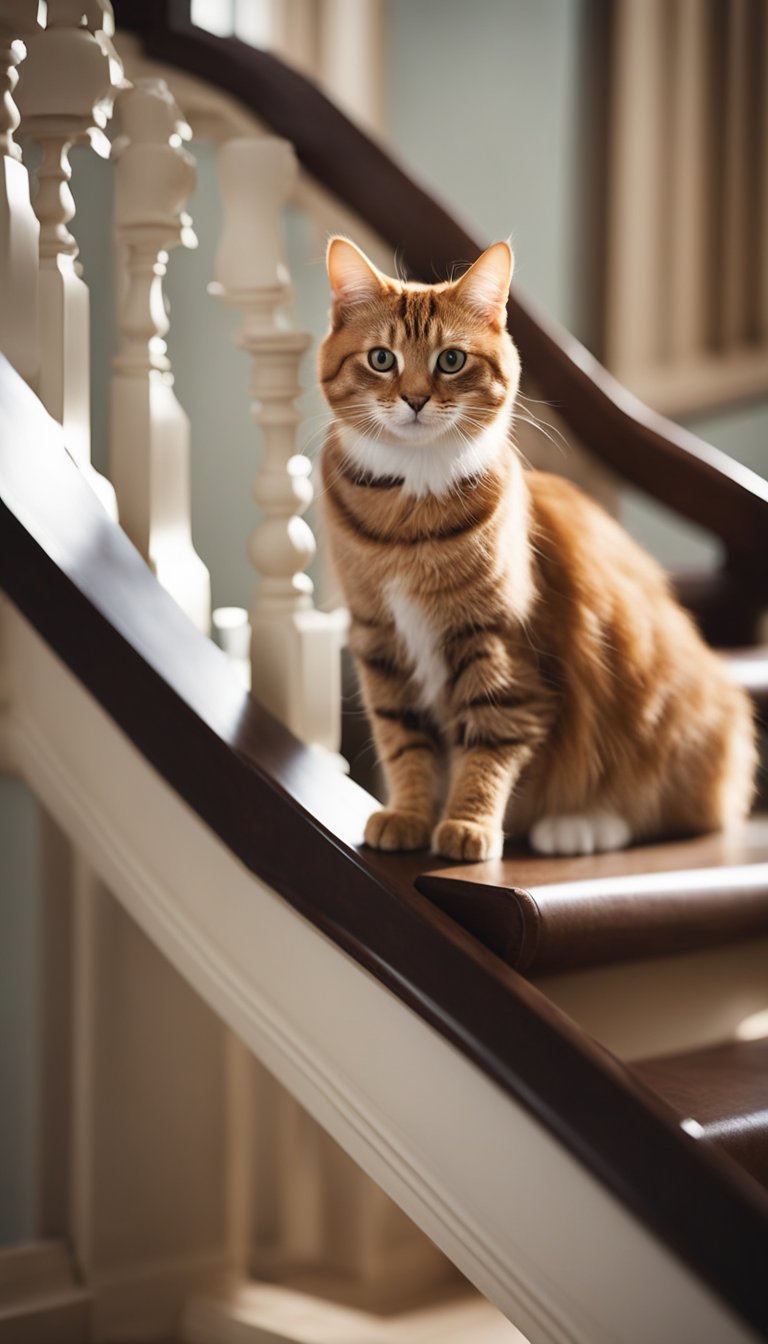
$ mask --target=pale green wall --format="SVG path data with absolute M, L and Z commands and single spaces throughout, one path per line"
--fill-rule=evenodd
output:
M 636 493 L 627 491 L 623 499 L 621 517 L 626 527 L 669 567 L 674 569 L 699 568 L 715 564 L 722 558 L 720 545 L 710 536 Z M 686 422 L 686 427 L 764 477 L 768 477 L 768 401 L 759 401 L 720 414 L 693 418 Z
M 749 404 L 721 414 L 704 416 L 689 420 L 687 425 L 705 440 L 722 448 L 741 462 L 764 476 L 768 476 L 768 402 L 763 401 Z
M 491 239 L 511 237 L 516 256 L 516 282 L 571 330 L 578 317 L 578 287 L 574 255 L 580 224 L 578 183 L 580 102 L 579 34 L 585 6 L 580 0 L 456 0 L 390 0 L 391 139 L 398 152 L 451 205 Z

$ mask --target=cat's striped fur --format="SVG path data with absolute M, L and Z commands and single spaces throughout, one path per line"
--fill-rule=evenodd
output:
M 480 859 L 500 853 L 504 830 L 549 852 L 611 848 L 638 837 L 716 828 L 739 821 L 751 805 L 755 756 L 750 705 L 670 595 L 662 570 L 597 506 L 561 478 L 523 470 L 507 434 L 519 377 L 519 360 L 503 324 L 512 260 L 507 244 L 496 244 L 457 282 L 427 288 L 383 277 L 349 241 L 335 238 L 329 250 L 333 325 L 320 350 L 320 379 L 336 419 L 323 453 L 324 498 L 333 554 L 351 613 L 350 641 L 389 790 L 389 804 L 370 818 L 365 840 L 382 849 L 427 847 L 454 859 Z M 435 360 L 449 349 L 467 355 L 458 371 L 442 371 Z M 368 358 L 374 350 L 395 358 L 382 372 Z

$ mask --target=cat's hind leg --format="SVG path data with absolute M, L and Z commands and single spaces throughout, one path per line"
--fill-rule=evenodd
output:
M 534 824 L 529 833 L 529 841 L 533 849 L 544 855 L 583 855 L 620 849 L 626 847 L 632 839 L 632 833 L 629 825 L 624 818 L 606 809 L 596 807 L 579 812 L 545 816 Z

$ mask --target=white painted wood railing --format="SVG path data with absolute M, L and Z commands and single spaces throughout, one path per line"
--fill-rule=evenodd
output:
M 193 248 L 197 242 L 185 207 L 196 180 L 195 161 L 181 144 L 192 134 L 164 81 L 141 80 L 120 92 L 116 105 L 120 136 L 112 145 L 115 162 L 114 230 L 125 272 L 118 313 L 119 346 L 112 365 L 110 459 L 122 525 L 160 580 L 201 631 L 210 630 L 210 582 L 208 571 L 192 546 L 190 508 L 190 425 L 175 396 L 165 340 L 170 323 L 162 286 L 170 248 L 180 245 Z
M 13 88 L 23 36 L 27 51 L 17 95 L 25 143 L 38 141 L 42 152 L 33 211 L 25 202 L 27 177 L 12 135 L 20 117 L 10 96 L 5 99 L 3 228 L 4 346 L 65 430 L 70 450 L 112 514 L 119 511 L 122 524 L 161 581 L 201 630 L 210 626 L 210 579 L 191 541 L 188 421 L 175 396 L 165 340 L 169 324 L 163 281 L 170 247 L 195 245 L 186 205 L 195 183 L 194 161 L 183 148 L 185 119 L 162 81 L 144 78 L 128 84 L 112 41 L 113 23 L 108 0 L 93 0 L 81 25 L 78 0 L 51 0 L 45 29 L 36 22 L 37 7 L 17 1 L 4 20 L 6 84 Z M 298 452 L 299 366 L 312 338 L 289 320 L 291 289 L 281 238 L 281 211 L 287 196 L 295 194 L 297 174 L 291 146 L 272 137 L 234 138 L 220 148 L 220 171 L 225 220 L 211 292 L 243 316 L 234 341 L 252 358 L 253 413 L 263 444 L 252 493 L 261 513 L 247 549 L 258 580 L 251 612 L 251 684 L 254 693 L 302 738 L 337 753 L 340 739 L 340 655 L 345 613 L 317 611 L 307 567 L 315 555 L 315 538 L 303 514 L 312 498 L 309 461 Z M 104 132 L 116 100 L 117 131 L 111 150 L 115 165 L 114 229 L 117 248 L 117 343 L 111 384 L 110 483 L 91 467 L 90 416 L 89 297 L 70 226 L 75 212 L 69 155 L 73 143 L 88 143 L 99 155 L 111 152 Z M 39 271 L 33 259 L 37 243 L 39 221 Z
M 154 946 L 125 919 L 111 892 L 126 893 L 70 809 L 59 807 L 54 786 L 43 782 L 22 753 L 21 769 L 52 813 L 40 839 L 65 913 L 62 927 L 72 958 L 58 1005 L 72 1023 L 71 1054 L 62 1105 L 71 1117 L 68 1223 L 98 1336 L 107 1339 L 123 1329 L 167 1331 L 190 1293 L 220 1288 L 231 1273 L 286 1276 L 300 1270 L 317 1284 L 354 1285 L 359 1301 L 413 1301 L 457 1280 L 453 1266 L 158 958 Z M 170 319 L 162 286 L 171 247 L 195 245 L 187 204 L 195 182 L 194 162 L 183 147 L 186 119 L 165 84 L 151 73 L 126 80 L 112 43 L 111 10 L 105 0 L 87 5 L 83 24 L 78 0 L 50 0 L 46 28 L 37 23 L 37 3 L 3 8 L 3 196 L 0 202 L 0 344 L 63 427 L 73 456 L 108 510 L 114 513 L 161 582 L 200 630 L 210 626 L 210 580 L 190 537 L 189 422 L 175 395 L 166 342 Z M 299 368 L 313 338 L 291 321 L 292 289 L 284 253 L 281 218 L 287 198 L 315 203 L 312 187 L 299 182 L 292 146 L 254 129 L 225 139 L 219 151 L 224 223 L 211 292 L 241 317 L 234 343 L 252 359 L 252 413 L 262 441 L 252 494 L 260 512 L 248 549 L 258 582 L 250 615 L 252 691 L 301 737 L 336 753 L 340 734 L 340 659 L 346 614 L 316 610 L 307 568 L 316 553 L 315 537 L 303 515 L 312 498 L 309 460 L 299 452 Z M 69 150 L 79 142 L 114 160 L 116 339 L 110 390 L 110 483 L 91 466 L 89 295 L 71 228 L 77 204 L 70 188 Z M 167 1196 L 167 1133 L 146 1134 L 125 1089 L 142 1076 L 142 1035 L 149 1013 L 160 1021 L 169 1016 L 197 1042 L 194 1063 L 158 1040 L 150 1103 L 184 1146 L 169 1168 L 194 1185 L 195 1232 Z M 305 1338 L 300 1312 L 284 1299 L 251 1304 L 249 1338 L 262 1339 L 258 1322 L 277 1313 L 298 1342 Z M 216 1336 L 227 1337 L 230 1308 L 199 1298 L 187 1314 L 185 1338 L 202 1339 L 212 1310 Z M 457 1339 L 517 1338 L 496 1313 L 478 1301 Z M 18 62 L 22 143 L 43 149 L 33 206 L 15 134 L 20 118 L 12 97 Z M 18 648 L 7 659 L 0 639 L 0 712 L 11 703 Z M 120 1186 L 122 1161 L 142 1152 L 145 1174 L 129 1190 Z M 223 1083 L 189 1110 L 190 1072 Z M 316 1304 L 324 1328 L 376 1329 Z M 84 1298 L 72 1282 L 65 1286 L 72 1328 L 79 1331 Z M 10 769 L 18 734 L 3 732 L 0 721 L 0 760 Z M 320 232 L 347 224 L 319 197 Z M 48 1259 L 34 1260 L 41 1293 Z M 0 635 L 19 626 L 1 612 Z M 121 984 L 117 967 L 132 967 L 130 984 Z M 108 1076 L 121 1093 L 119 1106 L 109 1097 Z M 112 146 L 104 135 L 115 104 Z
M 90 403 L 89 297 L 77 262 L 78 246 L 68 227 L 76 210 L 69 184 L 71 173 L 69 153 L 75 142 L 89 143 L 94 152 L 107 156 L 110 145 L 104 134 L 115 93 L 122 83 L 122 67 L 109 39 L 115 27 L 107 0 L 94 0 L 88 7 L 86 24 L 79 23 L 83 6 L 76 0 L 50 0 L 46 29 L 37 29 L 26 37 L 27 52 L 16 97 L 23 121 L 24 135 L 39 142 L 42 152 L 34 208 L 40 223 L 39 322 L 40 358 L 37 390 L 45 406 L 65 429 L 69 450 L 110 513 L 117 514 L 113 487 L 91 466 Z
M 34 32 L 38 6 L 36 0 L 17 0 L 0 8 L 0 148 L 2 177 L 0 181 L 0 276 L 2 280 L 2 302 L 0 306 L 0 347 L 25 379 L 35 385 L 39 369 L 37 306 L 39 227 L 29 199 L 28 175 L 21 162 L 21 151 L 13 137 L 21 118 L 13 97 L 18 78 L 17 64 L 26 53 L 22 38 Z
M 312 340 L 309 333 L 295 328 L 289 319 L 290 279 L 283 252 L 280 224 L 282 206 L 296 184 L 297 168 L 292 146 L 278 139 L 235 139 L 223 145 L 219 154 L 220 180 L 226 220 L 216 260 L 216 278 L 209 289 L 218 298 L 244 315 L 234 341 L 252 358 L 253 415 L 263 434 L 263 450 L 252 493 L 263 514 L 249 542 L 249 556 L 260 577 L 251 611 L 252 688 L 257 697 L 302 738 L 337 752 L 340 738 L 340 651 L 345 625 L 343 612 L 325 613 L 313 608 L 313 583 L 305 571 L 315 554 L 315 539 L 303 515 L 312 498 L 309 460 L 297 451 L 297 431 L 300 419 L 294 404 L 301 391 L 298 367 Z

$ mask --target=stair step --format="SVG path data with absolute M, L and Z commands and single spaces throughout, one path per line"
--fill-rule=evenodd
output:
M 630 1065 L 631 1072 L 675 1110 L 688 1132 L 713 1143 L 724 1151 L 764 1186 L 768 1187 L 768 1035 L 755 1040 L 738 1040 L 684 1054 L 640 1061 Z
M 186 1307 L 180 1338 L 187 1344 L 220 1344 L 221 1340 L 237 1344 L 367 1344 L 527 1344 L 523 1336 L 490 1302 L 471 1292 L 437 1304 L 393 1315 L 370 1314 L 283 1286 L 252 1282 L 238 1286 L 219 1298 L 193 1298 Z
M 415 879 L 418 890 L 517 970 L 538 973 L 567 970 L 625 960 L 687 952 L 768 935 L 768 815 L 753 816 L 737 833 L 707 835 L 684 840 L 636 847 L 615 853 L 560 859 L 537 858 L 521 847 L 499 860 L 427 871 Z
M 71 1251 L 63 1241 L 40 1241 L 0 1249 L 0 1344 L 84 1344 L 90 1337 L 91 1298 L 89 1292 L 76 1281 Z
M 86 1290 L 73 1290 L 58 1297 L 52 1295 L 12 1307 L 0 1309 L 0 1344 L 82 1344 L 86 1344 L 92 1339 L 90 1298 Z

